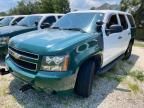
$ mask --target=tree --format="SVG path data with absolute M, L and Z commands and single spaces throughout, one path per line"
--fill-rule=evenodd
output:
M 66 13 L 70 11 L 70 9 L 69 6 L 70 8 L 68 0 L 53 0 L 54 8 L 56 13 Z
M 42 12 L 47 13 L 65 13 L 70 11 L 70 8 L 68 0 L 41 0 L 42 10 Z
M 53 5 L 52 0 L 41 0 L 41 12 L 44 13 L 53 13 L 54 12 L 54 8 Z
M 7 14 L 8 13 L 2 12 L 0 12 L 0 16 L 6 16 Z
M 137 10 L 140 6 L 142 2 L 142 0 L 122 0 L 120 4 L 121 10 L 124 11 L 128 11 L 132 12 Z
M 28 14 L 43 13 L 66 13 L 70 11 L 69 1 L 67 0 L 21 0 L 23 1 L 19 1 L 17 6 L 16 7 L 9 10 L 9 14 Z
M 144 11 L 144 0 L 122 0 L 120 6 L 121 4 L 121 10 L 124 11 L 128 11 L 132 13 L 136 21 L 136 24 L 139 24 L 141 20 L 141 18 L 144 18 L 141 16 Z
M 41 6 L 40 2 L 37 1 L 33 2 L 35 1 L 25 0 L 21 0 L 23 1 L 19 1 L 17 6 L 16 7 L 9 10 L 9 14 L 12 14 L 10 15 L 15 14 L 30 14 L 39 13 L 40 11 L 40 4 Z
M 121 3 L 121 10 L 125 11 L 128 10 L 129 10 L 129 13 L 130 11 L 133 15 L 134 16 L 137 27 L 137 31 L 136 35 L 137 33 L 136 39 L 144 40 L 143 33 L 144 35 L 144 0 L 122 0 Z

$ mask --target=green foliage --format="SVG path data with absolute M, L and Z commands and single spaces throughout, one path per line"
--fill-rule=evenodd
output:
M 143 71 L 132 71 L 134 72 L 130 72 L 129 75 L 134 78 L 136 79 L 134 80 L 138 80 L 142 82 L 144 81 L 144 75 Z
M 139 86 L 136 84 L 130 83 L 129 81 L 128 86 L 135 94 L 139 92 L 140 90 Z
M 137 27 L 139 28 L 140 25 L 143 26 L 143 29 L 140 30 L 140 29 L 137 30 L 137 34 L 136 39 L 144 40 L 144 34 L 143 36 L 144 32 L 144 23 L 141 22 L 144 20 L 144 0 L 122 0 L 120 4 L 121 10 L 123 11 L 127 11 L 127 10 L 132 13 L 136 22 Z
M 8 13 L 2 12 L 0 12 L 0 16 L 6 16 L 7 14 Z
M 138 22 L 141 21 L 142 15 L 141 17 L 143 10 L 144 12 L 144 0 L 122 0 L 120 4 L 121 10 L 124 11 L 128 11 L 132 13 L 136 21 L 136 24 L 140 23 Z
M 138 6 L 142 1 L 143 0 L 122 0 L 121 3 L 120 7 L 121 5 L 121 10 L 124 11 L 129 10 L 134 7 Z
M 70 11 L 69 3 L 68 0 L 21 0 L 23 1 L 19 1 L 17 6 L 14 8 L 10 9 L 9 14 L 28 14 L 43 13 L 65 13 Z

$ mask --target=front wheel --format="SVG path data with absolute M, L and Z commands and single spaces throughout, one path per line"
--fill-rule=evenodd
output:
M 91 94 L 92 90 L 92 86 L 94 74 L 95 68 L 95 62 L 93 60 L 89 60 L 87 61 L 81 66 L 79 71 L 77 77 L 74 90 L 76 94 L 81 96 L 83 97 L 87 97 Z

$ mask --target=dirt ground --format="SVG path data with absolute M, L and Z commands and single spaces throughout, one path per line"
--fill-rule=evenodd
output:
M 23 108 L 21 107 L 28 108 L 144 108 L 144 47 L 138 47 L 134 46 L 131 58 L 127 61 L 121 61 L 116 64 L 110 71 L 102 75 L 96 76 L 94 80 L 93 89 L 92 95 L 88 98 L 84 98 L 77 96 L 74 94 L 72 89 L 66 91 L 58 92 L 58 94 L 54 95 L 50 93 L 38 92 L 34 90 L 29 90 L 23 93 L 22 94 L 19 90 L 22 85 L 23 84 L 19 81 L 13 78 L 13 76 L 9 75 L 4 76 L 0 76 L 0 107 L 3 108 Z

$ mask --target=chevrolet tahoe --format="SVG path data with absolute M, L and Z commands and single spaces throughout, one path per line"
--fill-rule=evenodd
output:
M 67 14 L 57 22 L 50 28 L 46 30 L 37 31 L 25 34 L 20 35 L 11 39 L 9 43 L 8 55 L 6 57 L 6 63 L 10 72 L 17 78 L 30 85 L 34 88 L 39 90 L 56 90 L 54 91 L 65 90 L 69 88 L 69 87 L 74 88 L 74 92 L 79 95 L 84 97 L 88 97 L 92 91 L 93 77 L 95 74 L 99 74 L 105 72 L 111 68 L 118 60 L 123 59 L 127 59 L 130 57 L 134 41 L 135 31 L 135 23 L 133 18 L 131 14 L 125 12 L 110 10 L 97 10 L 93 11 L 87 10 L 89 11 L 81 11 L 71 12 Z

